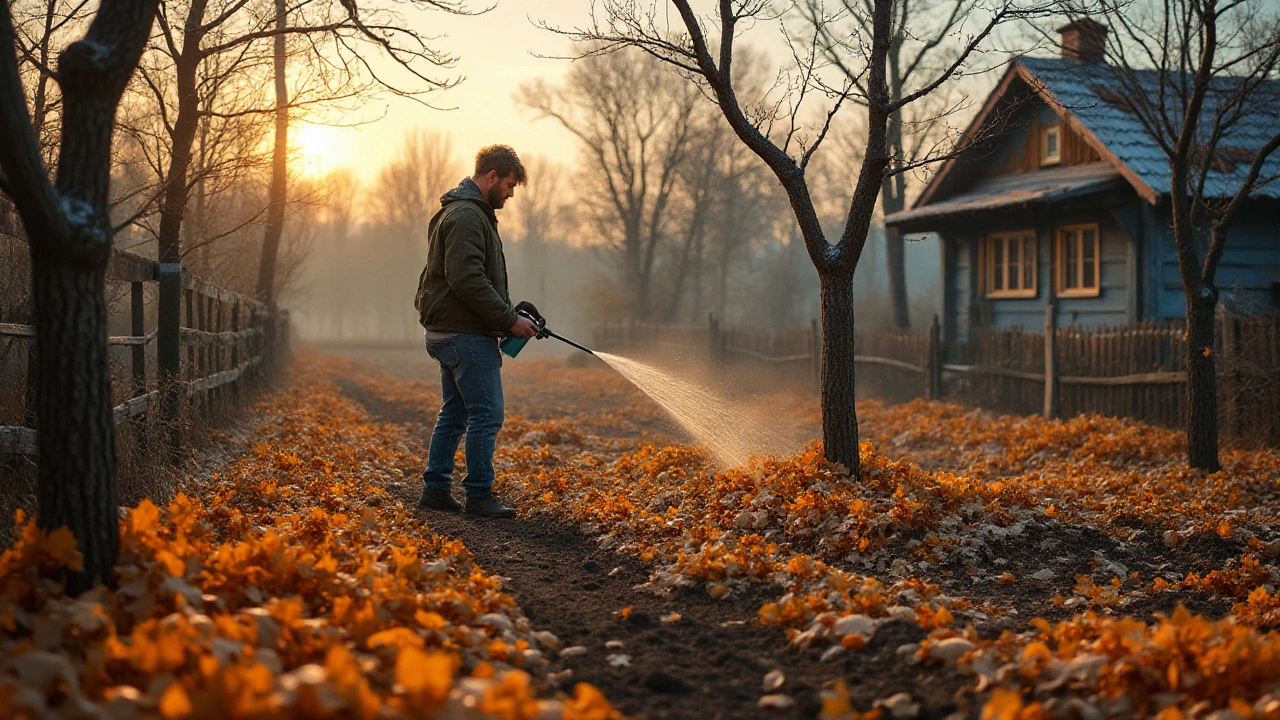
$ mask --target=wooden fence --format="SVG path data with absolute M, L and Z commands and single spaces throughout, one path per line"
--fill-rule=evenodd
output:
M 168 456 L 177 459 L 181 434 L 172 431 L 192 416 L 207 417 L 236 404 L 246 385 L 261 380 L 278 359 L 287 355 L 289 335 L 287 310 L 273 314 L 268 306 L 249 296 L 226 290 L 185 272 L 180 264 L 160 263 L 116 249 L 110 260 L 106 274 L 108 282 L 129 284 L 129 334 L 107 337 L 108 345 L 129 348 L 130 381 L 126 400 L 113 409 L 116 427 L 141 421 L 146 415 L 154 415 L 167 430 Z M 37 455 L 37 431 L 31 427 L 0 425 L 0 454 Z M 38 346 L 38 329 L 28 324 L 0 322 L 0 339 L 25 341 L 28 347 L 27 400 L 29 409 L 34 361 Z M 0 241 L 24 244 L 13 211 L 0 199 Z M 147 285 L 154 284 L 156 291 L 155 326 L 147 330 Z M 148 357 L 154 357 L 157 371 L 148 376 Z
M 935 317 L 926 334 L 916 335 L 885 331 L 861 331 L 854 337 L 859 394 L 900 403 L 918 397 L 955 401 L 1003 412 L 1061 417 L 1085 413 L 1130 417 L 1156 425 L 1183 427 L 1186 408 L 1185 330 L 1181 322 L 1145 323 L 1122 327 L 1056 328 L 1050 307 L 1042 330 L 973 328 L 967 343 L 945 348 Z M 1280 445 L 1280 314 L 1242 315 L 1221 313 L 1215 345 L 1221 432 L 1244 444 Z M 594 346 L 603 350 L 680 345 L 704 349 L 713 364 L 750 361 L 793 367 L 792 373 L 817 386 L 821 343 L 816 321 L 809 328 L 781 330 L 721 328 L 713 317 L 705 327 L 684 326 L 678 329 L 651 324 L 625 323 L 597 327 Z

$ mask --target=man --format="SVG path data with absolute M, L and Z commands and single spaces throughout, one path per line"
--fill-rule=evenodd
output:
M 508 507 L 492 495 L 495 438 L 503 423 L 504 411 L 498 340 L 505 332 L 528 339 L 537 335 L 535 323 L 515 313 L 509 298 L 506 267 L 495 214 L 514 193 L 516 186 L 526 183 L 526 171 L 514 150 L 501 144 L 480 149 L 473 174 L 441 198 L 442 209 L 430 220 L 426 268 L 422 271 L 415 301 L 426 336 L 427 352 L 440 363 L 443 401 L 432 436 L 419 507 L 456 512 L 464 508 L 450 494 L 455 453 L 464 434 L 467 475 L 462 483 L 466 496 L 465 511 L 470 514 L 504 518 L 515 517 L 515 508 Z

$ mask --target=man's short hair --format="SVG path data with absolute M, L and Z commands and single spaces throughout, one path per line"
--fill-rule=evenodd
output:
M 491 171 L 496 171 L 501 179 L 514 174 L 518 183 L 522 185 L 527 182 L 527 176 L 525 168 L 515 151 L 510 146 L 498 144 L 484 147 L 477 153 L 475 161 L 475 176 L 482 176 Z

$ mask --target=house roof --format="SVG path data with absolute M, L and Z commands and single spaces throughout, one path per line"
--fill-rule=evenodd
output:
M 966 191 L 940 201 L 893 214 L 886 218 L 886 223 L 892 225 L 908 225 L 917 221 L 1001 208 L 1023 207 L 1091 194 L 1123 186 L 1123 176 L 1110 162 L 1097 162 L 1088 164 L 1060 167 L 1033 173 L 1020 173 L 991 177 L 980 181 Z
M 1004 95 L 1019 79 L 1059 114 L 1068 125 L 1149 203 L 1170 191 L 1170 172 L 1165 154 L 1136 116 L 1122 108 L 1116 94 L 1121 86 L 1117 69 L 1104 63 L 1060 57 L 1016 59 L 961 139 L 964 144 L 978 137 Z M 1280 81 L 1269 81 L 1259 88 L 1255 105 L 1218 144 L 1221 153 L 1227 156 L 1222 170 L 1211 170 L 1204 190 L 1207 197 L 1232 194 L 1247 170 L 1249 154 L 1262 146 L 1275 131 L 1280 112 Z M 920 219 L 916 211 L 942 204 L 953 205 L 960 195 L 934 200 L 954 166 L 964 158 L 946 161 L 910 209 L 887 217 L 886 224 L 897 225 L 907 219 Z M 1205 117 L 1212 117 L 1218 99 L 1237 82 L 1235 78 L 1220 78 L 1205 103 Z M 1155 71 L 1137 71 L 1136 76 L 1152 97 L 1158 96 L 1159 76 Z M 1263 178 L 1280 176 L 1280 153 L 1276 153 L 1264 166 Z M 1258 188 L 1254 194 L 1280 199 L 1280 181 L 1273 181 Z M 1019 181 L 1034 185 L 1032 177 L 1058 171 L 1050 170 L 1022 174 Z M 966 197 L 979 189 L 975 187 L 963 192 Z
M 1155 193 L 1163 195 L 1170 191 L 1170 171 L 1165 153 L 1133 114 L 1125 110 L 1117 100 L 1122 88 L 1118 69 L 1106 64 L 1057 57 L 1047 58 L 1023 57 L 1016 64 L 1026 71 L 1026 79 L 1059 114 L 1074 116 L 1103 150 Z M 1218 143 L 1220 154 L 1227 154 L 1223 168 L 1210 170 L 1205 190 L 1206 197 L 1232 196 L 1246 174 L 1252 153 L 1261 148 L 1275 132 L 1280 112 L 1280 81 L 1270 81 L 1256 88 L 1250 108 Z M 1206 98 L 1202 116 L 1207 122 L 1218 110 L 1218 103 L 1236 89 L 1239 78 L 1217 77 Z M 1152 99 L 1159 97 L 1160 75 L 1154 70 L 1134 70 L 1135 79 Z M 1273 154 L 1264 167 L 1263 177 L 1280 176 L 1280 155 Z M 1254 194 L 1275 198 L 1280 197 L 1280 181 L 1260 186 Z M 1181 107 L 1167 90 L 1170 121 L 1180 123 Z

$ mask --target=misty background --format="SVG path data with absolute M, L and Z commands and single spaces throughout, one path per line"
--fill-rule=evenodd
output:
M 589 343 L 592 326 L 605 320 L 705 325 L 711 312 L 725 325 L 781 328 L 805 326 L 819 315 L 818 279 L 781 188 L 766 166 L 730 133 L 717 108 L 691 84 L 672 81 L 671 72 L 640 52 L 622 52 L 579 60 L 556 83 L 537 79 L 523 83 L 514 97 L 524 117 L 511 117 L 511 123 L 554 123 L 574 137 L 571 156 L 542 156 L 537 147 L 517 147 L 530 178 L 498 214 L 513 299 L 534 302 L 557 332 Z M 407 130 L 393 159 L 375 171 L 341 168 L 309 179 L 288 225 L 293 243 L 291 281 L 284 284 L 280 302 L 290 309 L 298 339 L 317 344 L 422 346 L 423 333 L 412 301 L 426 256 L 427 227 L 442 194 L 471 173 L 476 147 L 460 147 L 446 122 Z M 857 130 L 850 121 L 815 158 L 809 173 L 829 237 L 839 237 L 858 161 Z M 910 238 L 904 251 L 912 328 L 919 332 L 939 310 L 940 252 L 935 237 Z M 891 326 L 883 228 L 876 222 L 855 277 L 858 322 L 864 328 Z M 768 90 L 764 59 L 745 57 L 744 87 Z M 540 342 L 530 347 L 540 354 L 569 352 L 567 345 Z

